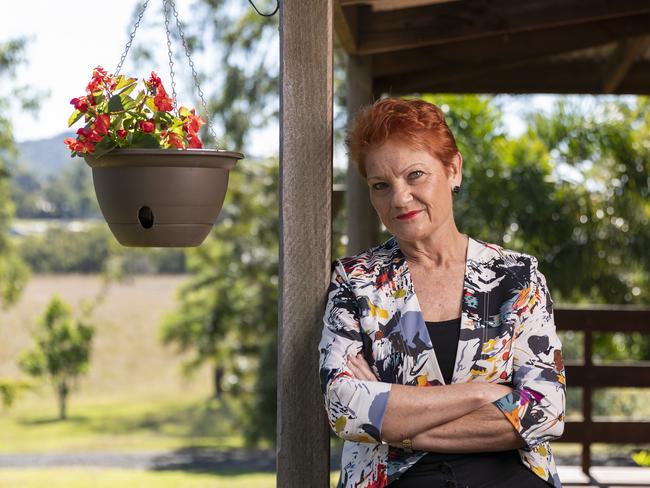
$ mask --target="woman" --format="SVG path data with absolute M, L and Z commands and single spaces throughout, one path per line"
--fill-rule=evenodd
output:
M 372 204 L 392 237 L 380 246 L 334 262 L 320 345 L 320 377 L 329 423 L 338 436 L 345 439 L 339 487 L 477 487 L 549 486 L 561 487 L 549 441 L 560 436 L 564 427 L 565 379 L 560 342 L 555 331 L 551 298 L 535 258 L 460 234 L 454 221 L 452 199 L 461 187 L 462 158 L 440 108 L 423 101 L 386 98 L 361 111 L 352 127 L 347 142 L 350 156 L 369 185 Z

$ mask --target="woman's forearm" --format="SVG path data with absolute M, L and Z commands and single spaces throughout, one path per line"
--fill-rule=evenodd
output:
M 491 402 L 461 417 L 434 427 L 418 434 L 412 438 L 413 449 L 433 452 L 450 453 L 460 453 L 511 450 L 523 447 L 525 443 L 506 418 Z M 390 444 L 396 447 L 402 447 L 400 442 Z
M 390 442 L 399 442 L 405 438 L 413 438 L 418 435 L 428 433 L 432 428 L 440 427 L 463 417 L 508 393 L 511 389 L 507 385 L 494 384 L 482 382 L 474 382 L 431 387 L 421 387 L 393 384 L 389 397 L 381 429 L 381 439 Z

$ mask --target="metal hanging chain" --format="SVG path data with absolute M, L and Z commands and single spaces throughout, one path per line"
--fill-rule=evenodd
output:
M 218 150 L 217 139 L 212 123 L 212 118 L 210 113 L 208 110 L 204 94 L 201 88 L 198 75 L 193 61 L 190 54 L 190 50 L 184 35 L 181 23 L 175 5 L 174 0 L 163 0 L 170 3 L 175 19 L 178 31 L 181 40 L 192 72 L 194 83 L 200 98 L 204 114 L 206 118 L 206 125 L 214 141 L 216 150 L 217 148 Z
M 276 0 L 276 7 L 274 11 L 270 13 L 265 14 L 265 13 L 260 12 L 253 2 L 252 0 L 248 0 L 251 5 L 258 14 L 265 17 L 270 17 L 274 15 L 278 12 L 280 0 Z
M 135 23 L 132 31 L 130 34 L 129 39 L 122 54 L 119 62 L 114 72 L 114 76 L 118 75 L 126 58 L 128 52 L 131 46 L 135 36 L 137 30 L 139 26 L 149 2 L 149 0 L 145 0 L 143 3 L 136 22 Z
M 172 92 L 172 94 L 174 111 L 178 117 L 178 110 L 176 88 L 176 84 L 174 78 L 175 74 L 174 69 L 173 55 L 172 51 L 170 30 L 169 25 L 170 20 L 169 7 L 169 0 L 163 0 L 163 6 L 165 23 L 165 27 L 167 42 L 167 47 L 169 63 Z
M 178 116 L 178 110 L 176 89 L 173 55 L 171 44 L 171 34 L 169 26 L 170 19 L 169 12 L 170 7 L 175 18 L 178 31 L 180 37 L 191 69 L 194 82 L 200 98 L 208 129 L 215 142 L 215 148 L 218 149 L 217 141 L 217 137 L 212 124 L 212 119 L 208 109 L 204 94 L 200 86 L 198 75 L 191 57 L 189 47 L 186 41 L 174 0 L 163 0 L 163 6 L 168 53 L 172 92 L 174 110 Z M 118 75 L 121 69 L 135 37 L 136 32 L 139 27 L 146 9 L 150 0 L 144 0 L 133 28 L 119 62 L 114 72 L 114 76 Z M 279 0 L 278 1 L 278 6 L 273 13 L 268 15 L 260 13 L 254 5 L 255 10 L 262 15 L 267 16 L 275 14 L 279 7 Z

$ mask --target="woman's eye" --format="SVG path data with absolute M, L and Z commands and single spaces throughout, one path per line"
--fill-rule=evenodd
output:
M 417 171 L 414 171 L 409 174 L 409 178 L 414 179 L 418 178 L 424 174 L 424 172 L 419 170 L 415 170 Z
M 381 190 L 387 188 L 388 185 L 385 183 L 383 182 L 373 183 L 372 188 L 375 190 Z

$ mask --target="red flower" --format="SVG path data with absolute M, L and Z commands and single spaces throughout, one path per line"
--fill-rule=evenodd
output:
M 162 85 L 160 85 L 157 90 L 158 90 L 154 98 L 154 103 L 158 111 L 164 111 L 168 112 L 173 110 L 173 99 L 167 96 L 167 94 Z
M 95 149 L 95 145 L 90 141 L 83 141 L 82 143 L 81 141 L 82 147 L 81 152 L 86 153 L 93 153 Z
M 155 128 L 155 124 L 153 119 L 151 119 L 147 121 L 140 121 L 140 127 L 142 131 L 146 133 L 150 133 L 154 132 Z
M 98 134 L 97 130 L 92 129 L 81 128 L 77 130 L 77 134 L 82 137 L 81 138 L 82 143 L 86 139 L 87 139 L 93 142 L 97 142 L 101 141 L 103 137 Z
M 77 149 L 79 142 L 74 138 L 69 137 L 64 139 L 64 143 L 68 146 L 69 149 L 73 151 L 77 151 Z
M 127 131 L 123 129 L 119 129 L 117 132 L 117 136 L 120 138 L 126 138 L 127 134 Z
M 199 138 L 194 134 L 189 134 L 188 138 L 189 140 L 189 147 L 192 148 L 198 149 L 203 147 L 201 142 Z
M 173 110 L 173 99 L 169 97 L 164 87 L 160 78 L 152 71 L 150 78 L 146 82 L 149 87 L 151 91 L 155 96 L 154 99 L 154 103 L 158 111 L 169 111 Z
M 193 109 L 187 116 L 183 127 L 188 134 L 196 136 L 201 126 L 205 124 L 205 120 L 200 116 L 196 116 Z
M 168 142 L 175 147 L 180 149 L 184 149 L 185 145 L 181 137 L 177 134 L 173 132 L 172 132 L 168 134 Z
M 81 153 L 90 153 L 94 152 L 95 148 L 94 144 L 88 140 L 79 140 L 72 138 L 65 138 L 64 141 L 70 150 Z
M 154 87 L 158 88 L 162 86 L 162 82 L 160 78 L 158 77 L 154 71 L 152 71 L 149 79 L 147 82 L 148 84 L 153 86 Z
M 83 96 L 82 97 L 74 98 L 70 100 L 70 104 L 74 106 L 76 110 L 78 110 L 82 113 L 86 113 L 88 109 L 89 105 L 89 102 L 87 97 Z
M 167 139 L 167 143 L 179 149 L 185 149 L 185 143 L 179 135 L 174 132 L 169 132 L 167 129 L 162 135 L 163 139 Z
M 111 91 L 116 87 L 117 83 L 115 76 L 107 73 L 102 67 L 98 66 L 93 71 L 92 77 L 86 88 L 87 93 L 90 95 L 95 92 L 103 90 Z
M 106 135 L 110 126 L 110 114 L 99 114 L 95 123 L 95 128 L 99 135 Z

